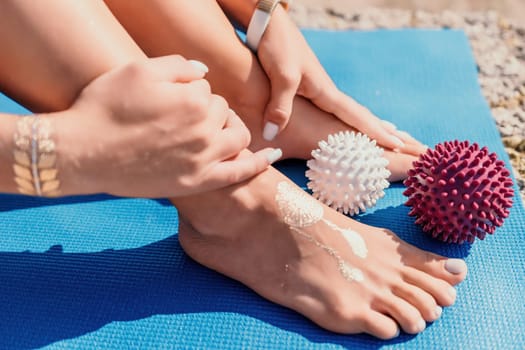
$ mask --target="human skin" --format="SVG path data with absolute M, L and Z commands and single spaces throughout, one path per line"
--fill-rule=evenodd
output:
M 199 262 L 244 283 L 266 298 L 300 312 L 324 328 L 341 333 L 367 332 L 381 338 L 390 338 L 397 335 L 400 327 L 408 333 L 417 333 L 424 329 L 426 321 L 433 321 L 441 315 L 441 307 L 453 304 L 456 295 L 452 286 L 465 279 L 466 267 L 462 260 L 444 258 L 418 249 L 403 242 L 388 230 L 362 225 L 324 206 L 325 218 L 341 227 L 349 227 L 361 234 L 370 252 L 365 259 L 353 255 L 350 248 L 345 247 L 339 236 L 327 231 L 326 227 L 316 224 L 304 229 L 307 233 L 327 246 L 336 247 L 345 260 L 361 269 L 365 277 L 364 282 L 349 282 L 342 277 L 330 256 L 299 236 L 284 223 L 275 199 L 278 183 L 285 182 L 297 190 L 289 180 L 272 167 L 257 176 L 236 185 L 200 195 L 171 199 L 179 211 L 182 223 L 179 232 L 179 238 L 185 251 Z M 256 79 L 256 87 L 268 87 L 268 83 L 256 61 L 249 52 L 230 64 L 239 64 L 239 70 L 243 75 L 229 82 L 232 92 L 239 88 L 236 84 L 248 78 Z M 328 124 L 327 129 L 345 126 L 339 120 L 333 122 L 310 103 L 298 97 L 293 110 Z M 222 15 L 219 8 L 211 8 L 201 12 L 202 26 L 210 25 Z M 302 147 L 299 138 L 289 140 L 295 146 L 288 148 L 289 154 L 303 155 L 314 141 L 306 140 L 307 145 Z M 86 42 L 82 36 L 94 35 L 86 31 L 68 41 L 66 35 L 52 45 L 74 45 Z M 97 60 L 106 61 L 93 66 L 111 65 L 112 55 L 106 55 L 103 47 L 95 45 L 88 50 L 97 52 Z M 84 85 L 75 87 L 78 92 L 99 73 L 87 64 L 79 68 L 84 76 L 89 76 Z M 265 104 L 246 106 L 255 115 L 253 125 L 262 119 Z M 112 31 L 119 24 L 115 22 L 99 30 L 104 33 Z M 35 76 L 43 68 L 34 63 L 29 68 Z M 54 64 L 76 67 L 77 63 L 73 60 Z M 81 17 L 97 16 L 95 12 L 85 11 Z M 66 101 L 66 96 L 54 96 L 53 100 Z M 210 69 L 210 79 L 212 74 L 221 79 L 220 73 Z M 31 101 L 31 93 L 19 92 Z M 222 61 L 222 56 L 215 56 L 214 61 Z M 284 132 L 277 139 L 285 140 Z M 47 2 L 47 11 L 53 10 Z M 54 23 L 61 21 L 53 16 Z M 66 89 L 56 88 L 55 93 Z M 47 20 L 37 16 L 36 20 Z
M 241 117 L 251 131 L 252 142 L 249 148 L 253 151 L 269 146 L 282 149 L 284 158 L 294 158 L 309 159 L 311 151 L 317 147 L 317 143 L 331 133 L 350 128 L 350 126 L 334 115 L 316 107 L 310 100 L 297 95 L 294 100 L 293 116 L 285 129 L 270 143 L 263 138 L 264 114 L 271 96 L 271 84 L 256 58 L 238 39 L 234 29 L 214 1 L 194 1 L 191 6 L 184 2 L 176 2 L 157 0 L 147 2 L 118 0 L 106 0 L 107 4 L 139 45 L 151 57 L 161 56 L 178 52 L 189 58 L 201 60 L 211 68 L 207 76 L 214 92 L 226 98 L 230 105 Z M 389 181 L 397 181 L 406 178 L 406 171 L 417 158 L 411 153 L 424 149 L 416 143 L 407 143 L 410 152 L 393 152 L 389 150 L 384 154 L 390 162 L 389 169 L 392 174 Z M 203 11 L 215 14 L 204 19 Z
M 47 112 L 64 110 L 71 106 L 82 89 L 89 82 L 103 73 L 134 59 L 141 59 L 145 56 L 122 27 L 113 25 L 114 20 L 107 8 L 96 1 L 76 1 L 66 5 L 63 0 L 35 1 L 9 1 L 0 1 L 0 13 L 2 17 L 0 24 L 0 43 L 7 54 L 0 57 L 0 89 L 34 112 L 43 111 Z M 97 49 L 105 52 L 105 60 L 99 60 Z M 57 20 L 49 18 L 51 9 Z M 83 42 L 74 42 L 74 38 L 82 38 Z M 112 27 L 112 31 L 103 31 L 108 27 Z M 83 16 L 86 12 L 92 16 Z M 83 69 L 89 65 L 89 70 Z M 91 35 L 86 35 L 87 30 Z
M 0 41 L 13 54 L 2 56 L 0 83 L 24 101 L 26 93 L 33 97 L 28 105 L 46 110 L 69 105 L 73 96 L 79 95 L 74 104 L 66 110 L 40 116 L 51 121 L 53 136 L 60 157 L 56 167 L 62 178 L 61 195 L 86 194 L 103 192 L 121 196 L 138 197 L 178 196 L 220 188 L 249 178 L 263 170 L 276 159 L 280 151 L 268 149 L 241 159 L 234 159 L 250 143 L 250 133 L 238 116 L 232 111 L 222 97 L 212 94 L 208 83 L 204 78 L 208 68 L 199 62 L 186 60 L 178 55 L 146 60 L 125 32 L 114 30 L 114 40 L 129 42 L 121 46 L 123 52 L 135 50 L 142 59 L 96 79 L 80 94 L 75 80 L 85 75 L 73 66 L 61 67 L 63 48 L 58 45 L 45 45 L 53 42 L 55 33 L 62 31 L 53 21 L 48 26 L 37 19 L 47 7 L 41 9 L 38 4 L 23 2 L 1 2 L 0 7 L 8 20 L 3 22 Z M 13 185 L 14 173 L 12 167 L 13 141 L 12 118 L 1 119 L 3 134 L 0 143 L 0 150 L 4 158 L 0 191 L 15 192 Z M 76 2 L 68 8 L 56 8 L 61 17 L 74 18 L 89 8 L 95 15 L 93 21 L 101 25 L 108 22 L 101 14 L 113 18 L 103 4 Z M 93 73 L 100 72 L 111 65 L 95 61 L 82 46 L 72 52 L 72 60 L 79 60 L 80 65 L 90 65 Z M 21 66 L 32 66 L 38 47 L 43 48 L 37 72 L 27 69 L 18 69 L 17 74 L 8 74 Z M 123 56 L 109 50 L 107 62 L 116 57 L 115 62 L 121 61 Z M 26 46 L 15 47 L 21 36 L 27 36 Z M 43 87 L 50 78 L 49 73 L 56 73 L 49 87 Z M 74 28 L 68 38 L 74 38 L 81 33 Z M 75 79 L 57 72 L 71 72 Z M 24 21 L 32 25 L 24 26 L 14 24 Z M 105 48 L 108 43 L 100 39 L 100 46 Z M 49 60 L 51 55 L 56 55 L 57 61 Z M 38 35 L 30 35 L 32 30 L 38 30 Z M 95 76 L 86 76 L 86 81 L 92 80 Z M 20 72 L 20 80 L 12 80 Z M 86 37 L 89 46 L 93 37 Z
M 271 123 L 276 124 L 281 132 L 285 128 L 289 120 L 293 106 L 293 102 L 295 95 L 303 96 L 313 103 L 320 109 L 333 115 L 347 124 L 352 126 L 376 140 L 381 146 L 391 149 L 397 149 L 404 153 L 417 155 L 423 151 L 424 146 L 406 133 L 393 129 L 393 124 L 382 121 L 366 108 L 338 89 L 322 66 L 297 27 L 286 13 L 283 7 L 277 6 L 262 37 L 256 52 L 261 66 L 265 72 L 271 84 L 271 94 L 264 113 L 264 133 L 266 139 L 271 139 L 276 129 L 267 126 Z M 246 30 L 258 0 L 218 0 L 219 4 L 229 16 L 233 18 Z
M 15 182 L 13 180 L 14 173 L 11 166 L 14 160 L 12 153 L 13 143 L 13 135 L 16 129 L 16 117 L 6 114 L 0 113 L 0 121 L 1 125 L 0 130 L 0 192 L 9 193 L 14 193 L 17 191 Z

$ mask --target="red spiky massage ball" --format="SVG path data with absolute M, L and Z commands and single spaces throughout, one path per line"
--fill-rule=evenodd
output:
M 502 225 L 503 221 L 509 214 L 509 209 L 512 205 L 514 192 L 512 180 L 509 176 L 510 172 L 505 168 L 503 161 L 497 159 L 497 155 L 489 152 L 486 147 L 481 148 L 475 143 L 471 144 L 467 141 L 461 142 L 457 140 L 436 145 L 434 149 L 429 149 L 413 163 L 413 167 L 408 173 L 408 178 L 403 182 L 407 187 L 403 194 L 409 198 L 405 205 L 413 207 L 408 215 L 417 217 L 415 223 L 421 225 L 423 231 L 430 233 L 433 237 L 449 243 L 455 243 L 474 242 L 475 238 L 484 239 L 487 233 L 492 235 L 496 228 Z

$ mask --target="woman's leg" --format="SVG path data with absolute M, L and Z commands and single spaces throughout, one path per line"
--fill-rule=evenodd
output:
M 383 337 L 391 337 L 395 328 L 389 315 L 398 321 L 407 332 L 418 331 L 418 314 L 428 320 L 435 319 L 436 304 L 447 305 L 454 299 L 447 283 L 455 284 L 464 278 L 464 274 L 453 275 L 445 271 L 443 259 L 421 251 L 404 243 L 388 231 L 359 224 L 326 208 L 327 216 L 341 227 L 351 227 L 365 236 L 366 244 L 370 246 L 370 255 L 366 261 L 357 259 L 345 248 L 341 238 L 327 237 L 327 227 L 319 223 L 307 229 L 309 237 L 328 246 L 342 247 L 343 253 L 370 278 L 369 283 L 349 284 L 339 275 L 332 256 L 307 238 L 292 230 L 280 220 L 274 220 L 281 215 L 276 197 L 278 184 L 286 179 L 272 169 L 246 186 L 231 187 L 231 197 L 238 198 L 237 205 L 218 208 L 210 221 L 208 212 L 199 211 L 199 201 L 178 199 L 176 203 L 181 212 L 195 212 L 192 219 L 181 228 L 180 239 L 186 251 L 199 262 L 243 282 L 265 297 L 301 312 L 324 327 L 341 332 L 355 332 L 364 331 Z M 235 32 L 215 2 L 206 1 L 178 2 L 155 0 L 145 4 L 120 0 L 105 0 L 113 12 L 148 55 L 155 56 L 177 53 L 201 60 L 211 68 L 208 78 L 215 92 L 224 96 L 243 118 L 252 132 L 253 148 L 257 149 L 268 145 L 261 137 L 262 117 L 270 92 L 268 80 L 256 59 L 237 38 Z M 304 99 L 297 96 L 291 122 L 286 131 L 279 136 L 274 145 L 282 148 L 288 156 L 306 158 L 319 141 L 328 134 L 346 128 L 339 120 L 321 111 Z M 399 179 L 412 161 L 412 157 L 389 153 Z M 244 218 L 227 224 L 229 234 L 225 235 L 223 218 L 236 216 Z M 214 194 L 206 194 L 206 199 L 213 198 Z M 254 216 L 259 224 L 254 227 Z
M 271 146 L 282 148 L 285 158 L 293 157 L 307 159 L 320 140 L 325 139 L 328 134 L 350 128 L 337 118 L 320 110 L 302 97 L 296 97 L 290 123 L 272 144 L 262 139 L 263 114 L 270 95 L 270 84 L 256 58 L 237 37 L 234 29 L 215 1 L 204 0 L 184 1 L 155 0 L 146 2 L 121 0 L 105 0 L 115 15 L 137 42 L 150 57 L 176 53 L 203 61 L 209 66 L 210 71 L 207 77 L 214 92 L 226 98 L 231 106 L 243 119 L 252 133 L 252 151 Z M 406 171 L 415 159 L 411 156 L 391 152 L 387 152 L 394 181 L 406 177 Z
M 436 320 L 441 310 L 435 305 L 450 306 L 456 297 L 452 286 L 464 279 L 467 270 L 460 261 L 447 259 L 422 251 L 401 241 L 388 231 L 360 224 L 323 206 L 304 194 L 280 173 L 271 168 L 250 181 L 217 191 L 187 198 L 172 199 L 181 214 L 183 222 L 180 231 L 180 241 L 190 255 L 205 265 L 241 281 L 265 297 L 304 314 L 325 328 L 344 333 L 366 332 L 384 338 L 396 336 L 398 322 L 405 331 L 413 333 L 422 330 L 424 320 Z M 102 45 L 111 32 L 120 30 L 116 21 L 98 21 L 101 26 L 95 32 L 83 31 L 41 43 L 44 55 L 54 51 L 48 47 L 67 45 L 72 50 L 78 42 L 90 42 L 89 51 L 97 52 L 96 57 L 82 65 L 77 64 L 75 56 L 58 61 L 38 60 L 30 64 L 11 67 L 28 71 L 30 75 L 40 78 L 44 88 L 59 85 L 48 92 L 43 100 L 33 89 L 24 89 L 25 85 L 15 86 L 9 91 L 17 91 L 35 106 L 45 110 L 54 100 L 69 105 L 74 97 L 86 84 L 100 73 L 100 67 L 109 67 L 121 63 L 127 59 L 115 60 L 114 48 L 124 44 Z M 54 80 L 41 73 L 50 68 L 58 70 L 79 69 L 79 78 Z M 101 12 L 85 9 L 82 14 L 68 13 L 69 20 L 82 21 L 86 16 L 99 16 Z M 130 61 L 143 56 L 138 51 L 127 56 Z M 53 13 L 53 7 L 48 3 L 48 12 Z M 17 32 L 20 28 L 13 26 L 10 31 Z M 71 2 L 61 2 L 59 6 L 66 6 Z M 54 21 L 61 23 L 61 18 L 53 17 Z M 46 31 L 45 25 L 40 31 Z
M 115 22 L 113 15 L 101 1 L 77 1 L 49 0 L 43 1 L 21 0 L 0 1 L 0 46 L 2 50 L 0 57 L 0 90 L 6 93 L 34 111 L 54 111 L 66 109 L 72 103 L 84 85 L 96 77 L 116 66 L 145 56 L 123 28 Z M 99 59 L 99 52 L 103 52 L 104 59 Z

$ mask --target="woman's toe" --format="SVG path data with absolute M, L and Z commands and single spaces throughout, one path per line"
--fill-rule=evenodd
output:
M 363 332 L 367 333 L 381 339 L 387 340 L 390 339 L 395 338 L 400 335 L 400 330 L 398 324 L 391 318 L 385 315 L 373 310 L 369 310 L 366 315 L 364 319 Z
M 441 315 L 442 310 L 440 306 L 437 305 L 436 301 L 433 296 L 428 293 L 424 290 L 416 286 L 404 282 L 396 286 L 392 290 L 393 294 L 400 298 L 405 300 L 416 308 L 422 316 L 427 322 L 432 322 L 438 319 Z
M 450 306 L 454 304 L 456 299 L 456 292 L 455 288 L 445 281 L 430 275 L 414 268 L 407 268 L 404 272 L 403 277 L 404 281 L 425 291 L 432 296 L 439 306 Z
M 468 269 L 464 260 L 460 259 L 448 258 L 422 250 L 413 246 L 409 246 L 408 251 L 403 254 L 406 265 L 425 272 L 437 278 L 444 280 L 453 286 L 458 284 L 464 280 L 467 274 Z
M 422 332 L 426 327 L 426 323 L 418 309 L 407 301 L 394 295 L 391 296 L 384 299 L 382 303 L 381 311 L 385 312 L 394 318 L 405 332 L 409 334 L 416 334 Z

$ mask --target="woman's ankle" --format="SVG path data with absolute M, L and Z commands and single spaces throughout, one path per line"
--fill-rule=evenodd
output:
M 269 169 L 249 180 L 232 186 L 201 194 L 185 197 L 171 199 L 172 203 L 176 206 L 180 214 L 188 224 L 192 225 L 198 232 L 204 235 L 227 235 L 233 238 L 236 233 L 247 227 L 252 226 L 254 219 L 261 220 L 270 220 L 278 218 L 274 202 L 271 197 L 272 188 L 276 188 L 277 181 L 288 180 L 274 168 Z M 238 215 L 249 211 L 250 215 Z M 212 210 L 214 215 L 209 215 Z

